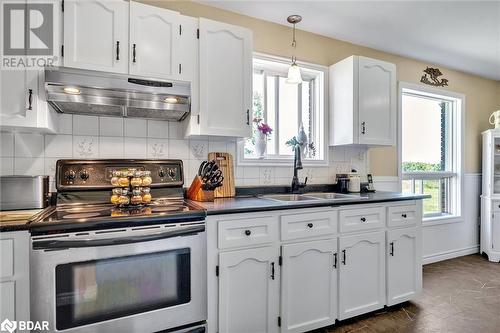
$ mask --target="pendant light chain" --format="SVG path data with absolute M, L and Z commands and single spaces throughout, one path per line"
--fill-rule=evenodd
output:
M 296 25 L 297 24 L 293 23 L 293 33 L 292 46 L 293 50 L 292 55 L 292 63 L 295 64 L 296 62 L 296 58 L 295 54 L 296 50 Z

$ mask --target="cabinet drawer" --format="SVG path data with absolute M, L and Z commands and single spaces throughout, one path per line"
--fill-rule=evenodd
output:
M 0 251 L 1 255 L 0 268 L 0 278 L 5 278 L 10 277 L 14 275 L 14 239 L 2 239 L 0 242 Z
M 337 232 L 338 214 L 338 210 L 329 210 L 330 211 L 300 213 L 291 215 L 284 215 L 280 217 L 281 229 L 281 240 L 287 240 L 333 234 Z
M 342 210 L 340 212 L 340 232 L 347 232 L 365 230 L 380 228 L 384 227 L 385 223 L 385 207 L 371 207 L 367 208 L 363 208 Z
M 388 208 L 388 227 L 408 226 L 412 226 L 416 224 L 418 220 L 418 213 L 416 205 L 403 205 L 399 206 L 393 206 Z
M 274 242 L 277 238 L 277 222 L 275 218 L 271 216 L 265 216 L 263 217 L 248 218 L 240 219 L 219 221 L 218 226 L 218 245 L 220 249 L 235 247 L 249 246 L 263 244 Z

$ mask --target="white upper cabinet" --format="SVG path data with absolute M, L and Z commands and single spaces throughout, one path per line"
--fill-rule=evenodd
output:
M 128 61 L 129 39 L 128 31 L 129 21 L 129 5 L 127 1 L 107 0 L 90 0 L 86 1 L 66 0 L 64 11 L 64 66 L 92 70 L 122 73 L 128 73 Z
M 361 56 L 351 56 L 331 66 L 329 71 L 330 83 L 330 145 L 343 145 L 358 144 L 376 146 L 390 146 L 395 145 L 396 137 L 396 68 L 394 64 Z
M 135 2 L 130 2 L 130 74 L 149 77 L 167 78 L 176 76 L 181 73 L 178 58 L 180 31 L 179 19 L 180 15 L 176 12 L 156 7 Z
M 386 293 L 385 284 L 385 233 L 382 231 L 373 233 L 341 237 L 339 239 L 339 267 L 340 271 L 339 278 L 339 319 L 341 320 L 382 308 L 385 304 Z
M 46 103 L 43 85 L 43 70 L 2 70 L 0 74 L 0 130 L 6 130 L 35 131 L 51 133 L 57 131 L 56 113 Z
M 387 236 L 387 290 L 388 298 L 387 303 L 389 306 L 413 299 L 420 292 L 422 283 L 421 248 L 419 236 L 419 230 L 416 228 L 407 228 L 405 229 L 397 229 L 388 231 Z
M 256 332 L 262 333 L 279 332 L 277 323 L 279 304 L 279 270 L 277 248 L 268 247 L 220 253 L 219 258 L 220 271 L 219 282 L 219 333 Z
M 245 28 L 201 18 L 199 22 L 199 86 L 200 90 L 199 101 L 199 112 L 188 134 L 208 135 L 238 137 L 251 137 L 252 89 L 252 32 Z
M 328 239 L 287 245 L 283 245 L 282 250 L 283 261 L 282 268 L 282 297 L 281 301 L 282 321 L 282 327 L 281 332 L 303 332 L 334 324 L 337 313 L 337 269 L 338 263 L 336 239 Z

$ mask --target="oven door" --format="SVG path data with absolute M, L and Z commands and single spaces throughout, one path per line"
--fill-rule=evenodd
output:
M 49 321 L 49 330 L 69 332 L 153 332 L 205 321 L 207 316 L 206 301 L 206 236 L 204 223 L 192 223 L 188 225 L 165 225 L 126 229 L 114 229 L 95 232 L 67 234 L 45 237 L 33 237 L 31 256 L 32 269 L 31 302 L 32 320 Z

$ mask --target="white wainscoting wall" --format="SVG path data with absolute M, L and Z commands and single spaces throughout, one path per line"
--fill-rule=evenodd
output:
M 475 173 L 469 173 L 464 175 L 464 186 L 463 190 L 464 210 L 462 217 L 458 222 L 454 222 L 442 224 L 423 224 L 423 263 L 426 264 L 479 252 L 480 201 L 481 187 L 481 174 Z M 399 182 L 398 177 L 374 177 L 374 185 L 377 190 L 394 191 L 399 191 Z

